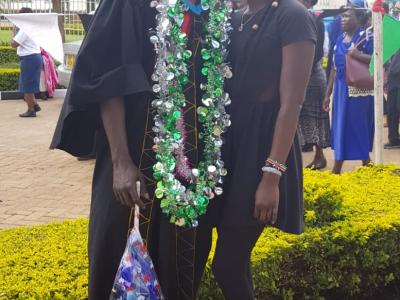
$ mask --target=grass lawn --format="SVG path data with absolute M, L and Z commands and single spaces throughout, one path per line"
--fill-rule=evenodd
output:
M 66 42 L 70 42 L 75 41 L 82 40 L 84 36 L 82 35 L 77 35 L 69 34 L 67 35 L 66 36 Z
M 9 44 L 10 42 L 11 37 L 12 35 L 12 31 L 10 30 L 0 30 L 0 45 Z

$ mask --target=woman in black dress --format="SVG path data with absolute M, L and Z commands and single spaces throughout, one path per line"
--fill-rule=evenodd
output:
M 314 20 L 307 10 L 296 0 L 249 0 L 247 9 L 242 13 L 234 14 L 233 23 L 234 31 L 232 37 L 231 60 L 234 77 L 228 85 L 232 100 L 230 110 L 232 126 L 228 132 L 224 158 L 229 174 L 226 180 L 225 194 L 221 204 L 221 215 L 218 226 L 218 240 L 213 265 L 214 275 L 227 300 L 243 300 L 254 299 L 250 267 L 250 253 L 267 223 L 288 232 L 298 234 L 303 231 L 303 200 L 302 161 L 300 148 L 296 133 L 298 119 L 311 71 L 314 56 L 316 37 L 316 28 Z

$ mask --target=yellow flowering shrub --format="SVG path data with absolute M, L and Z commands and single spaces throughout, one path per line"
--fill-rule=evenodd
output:
M 312 227 L 329 225 L 333 222 L 345 219 L 345 211 L 343 208 L 343 196 L 338 192 L 336 187 L 331 184 L 330 181 L 320 181 L 316 180 L 314 181 L 308 181 L 304 186 L 304 195 L 305 217 L 306 226 Z
M 393 285 L 400 283 L 400 168 L 395 166 L 362 168 L 357 171 L 338 176 L 323 172 L 305 171 L 305 215 L 307 227 L 305 233 L 297 236 L 284 233 L 272 228 L 267 228 L 256 245 L 252 255 L 252 260 L 256 298 L 260 300 L 273 299 L 297 300 L 306 299 L 333 299 L 384 299 L 376 295 Z M 87 220 L 82 219 L 29 228 L 19 228 L 0 232 L 0 299 L 87 299 Z M 198 299 L 218 300 L 223 299 L 210 271 L 210 266 L 213 254 L 212 250 Z M 400 299 L 398 292 L 387 299 Z
M 33 299 L 48 300 L 69 299 L 74 300 L 87 299 L 87 283 L 88 279 L 87 272 L 88 265 L 87 252 L 87 230 L 88 222 L 86 218 L 75 221 L 68 221 L 61 223 L 56 223 L 29 228 L 25 227 L 2 231 L 0 233 L 0 299 Z
M 400 286 L 400 169 L 397 165 L 384 167 L 362 168 L 357 171 L 338 176 L 323 172 L 305 171 L 304 185 L 306 230 L 304 234 L 297 236 L 284 233 L 272 228 L 267 228 L 259 240 L 252 254 L 252 261 L 256 299 L 279 299 L 292 300 L 309 299 L 316 300 L 320 299 L 339 300 L 349 299 L 360 300 L 372 299 L 376 300 L 391 299 L 400 299 L 399 288 L 395 295 L 390 294 L 386 299 L 381 294 L 392 293 L 391 286 Z M 199 299 L 219 300 L 223 299 L 210 271 L 212 255 L 211 254 Z

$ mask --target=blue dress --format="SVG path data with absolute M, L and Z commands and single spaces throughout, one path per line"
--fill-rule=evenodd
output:
M 349 89 L 346 82 L 346 55 L 351 45 L 356 44 L 364 37 L 365 33 L 359 29 L 349 43 L 344 41 L 345 34 L 342 34 L 337 41 L 334 53 L 334 61 L 336 72 L 334 87 L 333 107 L 332 116 L 332 130 L 331 134 L 332 144 L 332 148 L 335 154 L 335 160 L 369 160 L 369 154 L 372 150 L 374 134 L 374 100 L 373 96 L 361 96 L 353 97 L 349 96 Z M 359 50 L 366 54 L 372 55 L 373 51 L 373 42 L 371 37 L 358 47 Z

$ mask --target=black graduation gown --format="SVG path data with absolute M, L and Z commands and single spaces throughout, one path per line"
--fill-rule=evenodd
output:
M 153 142 L 150 105 L 152 98 L 150 77 L 154 67 L 154 56 L 152 46 L 149 41 L 149 28 L 153 28 L 155 21 L 155 12 L 149 6 L 149 2 L 140 0 L 103 0 L 93 18 L 91 25 L 77 57 L 70 84 L 52 142 L 50 147 L 63 150 L 75 156 L 83 156 L 91 153 L 95 144 L 97 157 L 93 180 L 92 200 L 89 230 L 89 299 L 94 300 L 108 299 L 117 268 L 124 249 L 128 232 L 130 227 L 131 211 L 116 201 L 112 191 L 112 166 L 109 147 L 99 115 L 99 102 L 114 96 L 124 96 L 126 113 L 126 127 L 130 153 L 133 160 L 145 174 L 150 192 L 153 197 L 155 183 L 152 176 L 152 166 L 154 162 L 154 156 L 151 149 Z M 141 232 L 147 242 L 163 292 L 167 300 L 194 299 L 208 255 L 211 243 L 211 230 L 215 217 L 212 213 L 215 209 L 210 208 L 208 214 L 200 219 L 200 226 L 196 229 L 183 229 L 170 224 L 166 216 L 161 213 L 158 200 L 154 199 L 141 214 Z M 193 50 L 194 56 L 190 70 L 191 83 L 187 90 L 189 104 L 185 116 L 185 121 L 194 128 L 196 99 L 200 95 L 198 87 L 200 79 L 198 69 L 194 67 L 199 57 L 196 52 L 200 41 L 197 29 L 201 23 L 198 18 L 194 18 L 192 35 L 190 46 Z M 197 140 L 194 135 L 197 130 L 189 130 L 188 142 L 192 145 L 188 150 L 191 163 L 197 163 Z

